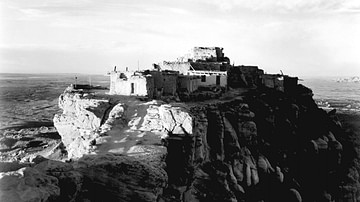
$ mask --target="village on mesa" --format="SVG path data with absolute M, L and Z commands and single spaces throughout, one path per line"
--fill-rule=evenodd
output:
M 223 48 L 217 47 L 194 47 L 190 52 L 184 56 L 179 58 L 175 61 L 169 62 L 165 61 L 158 64 L 154 64 L 152 69 L 139 71 L 128 71 L 128 68 L 124 71 L 117 71 L 115 66 L 114 70 L 108 73 L 110 77 L 110 94 L 132 96 L 136 96 L 159 99 L 163 96 L 177 96 L 184 97 L 203 90 L 216 89 L 225 91 L 230 88 L 238 88 L 245 87 L 249 88 L 257 86 L 263 86 L 286 92 L 292 91 L 298 85 L 298 78 L 280 74 L 265 74 L 264 71 L 256 66 L 243 66 L 245 65 L 236 66 L 230 64 L 230 59 L 224 55 Z

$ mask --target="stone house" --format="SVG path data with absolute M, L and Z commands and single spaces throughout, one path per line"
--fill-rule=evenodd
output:
M 124 72 L 114 71 L 110 72 L 110 94 L 124 95 L 129 96 L 142 96 L 150 98 L 157 98 L 163 96 L 172 96 L 176 95 L 178 86 L 178 79 L 179 73 L 174 71 L 169 71 L 148 70 L 140 72 Z M 193 89 L 193 87 L 190 88 Z
M 152 75 L 151 74 L 147 74 L 143 72 L 125 72 L 114 71 L 110 72 L 110 90 L 109 94 L 113 94 L 131 96 L 142 96 L 150 98 L 153 98 L 154 94 L 154 80 Z
M 265 87 L 276 89 L 282 91 L 284 91 L 284 79 L 283 75 L 277 74 L 266 74 L 262 75 L 262 82 Z

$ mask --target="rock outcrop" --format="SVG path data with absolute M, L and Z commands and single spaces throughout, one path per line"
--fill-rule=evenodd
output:
M 40 200 L 45 201 L 100 201 L 105 195 L 109 201 L 236 201 L 334 201 L 342 198 L 341 189 L 345 186 L 343 181 L 344 173 L 341 168 L 344 163 L 342 156 L 344 148 L 342 141 L 343 131 L 333 112 L 328 113 L 317 107 L 312 97 L 312 91 L 300 85 L 297 90 L 290 95 L 279 91 L 259 88 L 230 98 L 194 103 L 165 103 L 161 101 L 142 101 L 129 97 L 112 97 L 105 95 L 97 96 L 77 91 L 67 91 L 59 98 L 63 113 L 55 116 L 54 121 L 68 154 L 68 163 L 39 158 L 32 159 L 32 163 L 24 165 L 12 165 L 13 170 L 6 169 L 1 175 L 0 181 L 2 193 L 1 200 L 16 201 Z M 350 178 L 359 178 L 355 169 L 351 174 Z M 351 193 L 357 199 L 359 194 L 355 191 Z M 31 191 L 30 197 L 24 197 L 30 193 L 23 190 Z M 16 186 L 20 183 L 26 187 Z
M 58 185 L 58 181 L 56 177 L 49 176 L 33 168 L 29 167 L 25 167 L 18 170 L 10 172 L 2 173 L 0 175 L 0 197 L 1 201 L 16 201 L 20 202 L 25 201 L 50 201 L 56 199 L 60 194 L 60 189 Z
M 1 201 L 15 202 L 26 201 L 130 201 L 157 201 L 167 183 L 167 174 L 162 170 L 127 156 L 109 153 L 105 154 L 84 156 L 77 161 L 68 163 L 44 159 L 43 161 L 36 163 L 31 167 L 22 168 L 16 171 L 2 173 L 0 176 L 0 197 Z
M 93 99 L 92 95 L 68 88 L 59 98 L 59 107 L 63 110 L 62 114 L 56 114 L 53 120 L 55 126 L 58 131 L 67 150 L 69 158 L 79 158 L 83 155 L 93 153 L 93 147 L 95 139 L 99 136 L 98 130 L 107 111 L 111 106 L 108 99 Z
M 196 105 L 191 110 L 194 121 L 193 134 L 169 136 L 168 142 L 167 170 L 169 177 L 169 186 L 162 197 L 166 201 L 309 201 L 335 200 L 341 198 L 340 177 L 343 173 L 340 168 L 342 162 L 341 156 L 343 149 L 342 145 L 338 140 L 343 134 L 338 122 L 330 117 L 326 112 L 318 108 L 312 99 L 311 91 L 299 85 L 300 90 L 291 96 L 280 92 L 267 89 L 260 89 L 250 92 L 230 101 L 221 101 L 216 103 Z

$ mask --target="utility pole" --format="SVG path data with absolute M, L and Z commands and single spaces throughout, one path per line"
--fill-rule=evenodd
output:
M 77 86 L 77 76 L 75 76 L 75 88 L 74 86 L 75 90 Z

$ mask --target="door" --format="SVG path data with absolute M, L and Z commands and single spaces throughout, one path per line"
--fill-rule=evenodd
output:
M 134 94 L 135 87 L 134 83 L 131 83 L 131 94 Z
M 216 78 L 216 85 L 220 85 L 220 75 L 217 75 Z

